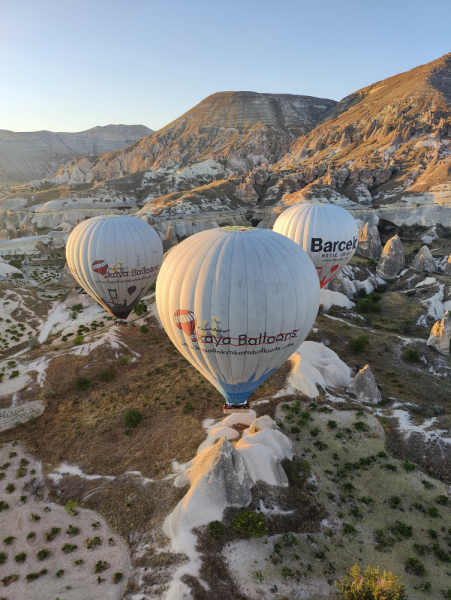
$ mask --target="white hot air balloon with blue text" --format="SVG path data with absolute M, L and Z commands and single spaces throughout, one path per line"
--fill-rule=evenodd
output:
M 162 263 L 163 255 L 162 243 L 158 234 L 148 223 L 135 217 L 125 216 L 98 216 L 86 220 L 76 226 L 69 236 L 66 246 L 66 257 L 69 269 L 80 286 L 111 314 L 122 319 L 126 318 L 155 281 Z
M 159 316 L 168 335 L 182 355 L 223 394 L 228 405 L 243 405 L 251 393 L 297 350 L 311 329 L 319 307 L 319 284 L 314 266 L 304 251 L 290 240 L 269 230 L 237 227 L 227 227 L 209 230 L 193 235 L 174 248 L 165 260 L 157 280 L 156 299 Z
M 357 248 L 359 237 L 359 232 L 357 224 L 353 216 L 347 210 L 332 204 L 307 203 L 293 206 L 281 213 L 274 224 L 273 231 L 282 234 L 295 242 L 308 254 L 315 266 L 322 288 L 342 270 L 351 259 Z

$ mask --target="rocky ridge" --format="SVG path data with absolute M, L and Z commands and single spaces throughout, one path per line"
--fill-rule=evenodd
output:
M 153 132 L 149 128 L 142 125 L 109 125 L 102 127 L 98 126 L 85 131 L 72 133 L 44 131 L 28 132 L 16 132 L 4 130 L 0 130 L 0 182 L 26 183 L 31 180 L 44 178 L 52 176 L 63 163 L 76 164 L 75 158 L 88 155 L 97 155 L 123 148 Z M 73 174 L 72 180 L 76 179 L 77 175 Z M 86 157 L 85 162 L 90 160 Z

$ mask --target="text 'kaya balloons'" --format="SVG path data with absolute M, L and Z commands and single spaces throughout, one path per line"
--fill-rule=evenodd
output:
M 122 216 L 99 216 L 87 220 L 77 225 L 70 235 L 66 245 L 66 257 L 69 268 L 77 282 L 102 306 L 116 317 L 125 319 L 130 313 L 155 280 L 161 265 L 163 256 L 162 242 L 153 227 L 136 217 Z
M 164 261 L 157 281 L 156 294 L 157 309 L 165 330 L 177 348 L 224 396 L 228 404 L 245 403 L 249 395 L 295 351 L 305 339 L 316 317 L 319 306 L 319 283 L 313 264 L 304 251 L 287 238 L 267 230 L 250 228 L 226 227 L 206 231 L 193 235 L 174 248 Z
M 358 243 L 359 236 L 357 222 L 347 211 L 340 207 L 331 204 L 311 203 L 294 206 L 284 211 L 277 219 L 272 230 L 291 239 L 304 249 L 315 265 L 322 288 L 343 269 L 355 253 Z

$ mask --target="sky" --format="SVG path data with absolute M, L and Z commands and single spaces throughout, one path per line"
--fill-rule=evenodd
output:
M 445 0 L 301 0 L 207 0 L 0 0 L 0 128 L 16 131 L 80 131 L 96 126 L 114 123 L 142 124 L 156 130 L 177 118 L 209 95 L 221 91 L 247 91 L 301 94 L 338 100 L 367 85 L 433 60 L 451 51 L 451 0 Z

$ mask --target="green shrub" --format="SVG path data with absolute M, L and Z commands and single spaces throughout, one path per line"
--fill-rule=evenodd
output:
M 247 537 L 261 537 L 267 533 L 268 527 L 264 515 L 251 511 L 245 511 L 240 513 L 239 513 L 233 518 L 232 525 L 235 530 Z
M 28 582 L 39 578 L 39 577 L 44 575 L 48 573 L 48 571 L 47 569 L 43 569 L 39 572 L 33 572 L 29 574 L 26 575 L 26 579 Z
M 63 545 L 61 549 L 63 553 L 67 554 L 77 549 L 77 545 L 67 543 Z
M 149 328 L 145 325 L 142 325 L 140 328 L 140 332 L 143 334 L 147 334 L 149 332 Z
M 39 344 L 38 339 L 37 337 L 32 335 L 32 336 L 29 337 L 28 342 L 28 348 L 31 349 L 35 348 Z
M 94 568 L 94 573 L 100 573 L 104 571 L 109 566 L 107 562 L 99 560 L 95 565 Z
M 113 576 L 113 583 L 118 583 L 122 580 L 123 576 L 123 573 L 119 572 L 115 572 Z
M 223 536 L 224 532 L 224 527 L 220 521 L 216 520 L 217 521 L 213 521 L 208 524 L 208 528 L 210 535 L 214 538 L 218 538 Z
M 91 385 L 91 381 L 89 378 L 83 377 L 77 377 L 75 381 L 75 389 L 78 390 L 87 390 L 89 389 Z
M 41 560 L 45 560 L 50 554 L 50 551 L 46 548 L 44 548 L 37 552 L 37 559 L 43 561 Z
M 411 472 L 415 470 L 416 468 L 416 466 L 412 463 L 410 463 L 406 458 L 403 463 L 403 468 L 404 468 L 406 472 Z
M 5 563 L 7 560 L 7 554 L 4 552 L 0 552 L 0 565 Z
M 399 578 L 389 571 L 381 572 L 379 567 L 373 568 L 369 565 L 362 576 L 358 563 L 350 569 L 349 573 L 345 578 L 343 582 L 336 581 L 335 584 L 339 591 L 337 598 L 341 600 L 407 600 L 408 596 L 403 584 L 400 582 Z
M 366 349 L 369 344 L 369 336 L 366 334 L 362 334 L 356 338 L 349 340 L 348 345 L 350 351 L 356 354 L 365 352 Z
M 134 428 L 138 426 L 143 421 L 143 417 L 142 413 L 137 410 L 133 409 L 130 409 L 125 413 L 124 418 L 124 423 L 127 428 Z
M 120 366 L 124 366 L 126 365 L 130 362 L 131 358 L 131 356 L 129 355 L 123 355 L 118 359 L 118 363 Z
M 423 576 L 426 572 L 426 570 L 424 566 L 417 558 L 411 557 L 412 558 L 408 558 L 405 564 L 405 571 L 418 576 Z
M 70 515 L 74 515 L 76 514 L 76 510 L 78 507 L 78 502 L 74 500 L 70 499 L 66 504 L 65 507 L 65 511 Z M 70 524 L 68 528 L 72 527 Z
M 73 344 L 76 345 L 81 345 L 84 341 L 84 336 L 80 334 L 78 334 L 74 337 L 73 342 Z
M 46 533 L 45 536 L 46 541 L 52 541 L 60 532 L 60 528 L 56 527 L 52 527 L 49 532 Z
M 414 348 L 408 348 L 403 351 L 402 356 L 406 361 L 417 363 L 421 362 L 421 359 L 420 354 L 418 350 Z
M 66 529 L 66 534 L 73 536 L 77 535 L 80 533 L 80 529 L 70 524 L 69 525 L 67 531 Z M 68 501 L 71 502 L 75 502 L 73 501 Z M 77 505 L 78 507 L 78 502 Z M 73 512 L 72 514 L 74 514 Z
M 194 408 L 194 406 L 190 403 L 192 402 L 187 402 L 183 408 L 183 412 L 186 414 L 193 412 Z
M 87 539 L 86 541 L 86 545 L 87 549 L 92 549 L 101 544 L 101 540 L 100 537 L 96 536 L 95 537 Z
M 100 375 L 100 380 L 106 382 L 110 382 L 115 379 L 115 374 L 113 371 L 106 369 L 102 371 Z
M 346 523 L 343 523 L 342 532 L 345 535 L 356 535 L 358 532 L 354 526 L 350 524 Z
M 145 312 L 147 312 L 147 308 L 146 304 L 142 301 L 140 301 L 134 309 L 133 312 L 139 316 L 140 316 Z
M 3 584 L 5 587 L 18 580 L 19 579 L 19 575 L 17 574 L 6 575 L 3 579 L 0 580 Z
M 448 505 L 450 501 L 448 496 L 444 495 L 439 495 L 441 496 L 436 497 L 435 501 L 439 504 L 444 506 Z
M 65 571 L 64 569 L 61 569 L 57 571 L 55 575 L 57 578 L 61 578 L 64 575 Z
M 14 559 L 16 562 L 21 563 L 25 562 L 27 554 L 25 552 L 21 552 L 15 556 Z
M 365 313 L 376 312 L 380 311 L 380 306 L 374 303 L 374 301 L 369 297 L 367 297 L 360 300 L 357 305 L 357 310 L 360 312 Z

